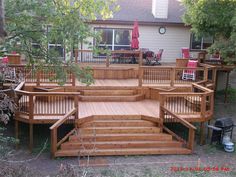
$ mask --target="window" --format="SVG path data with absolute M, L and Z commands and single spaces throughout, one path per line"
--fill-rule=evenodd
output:
M 101 33 L 101 37 L 102 39 L 98 46 L 102 48 L 106 48 L 105 47 L 112 50 L 117 50 L 124 49 L 128 50 L 130 49 L 131 37 L 132 30 L 130 29 L 119 29 L 101 28 L 95 28 L 95 31 Z
M 65 58 L 64 57 L 64 48 L 62 46 L 63 40 L 61 39 L 58 41 L 53 40 L 55 39 L 49 39 L 48 47 L 48 51 L 54 53 L 52 54 L 60 58 L 61 59 Z M 47 26 L 47 33 L 49 34 L 51 30 L 51 27 L 49 26 Z
M 62 45 L 62 40 L 55 42 L 57 41 L 48 39 L 49 41 L 46 47 L 47 47 L 47 51 L 50 53 L 51 53 L 55 56 L 56 56 L 61 59 L 64 59 L 64 53 L 65 51 Z M 42 49 L 41 48 L 39 44 L 41 42 L 33 40 L 31 44 L 32 45 L 32 49 L 34 56 L 39 56 L 40 54 L 40 52 L 38 52 Z M 46 28 L 45 26 L 46 30 L 45 36 L 46 35 L 50 33 L 50 28 L 52 27 L 48 26 Z
M 204 50 L 211 46 L 213 42 L 213 37 L 202 37 L 196 38 L 194 34 L 191 35 L 190 49 L 193 50 Z

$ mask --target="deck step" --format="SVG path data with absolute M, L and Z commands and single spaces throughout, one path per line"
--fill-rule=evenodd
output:
M 182 143 L 175 141 L 120 141 L 106 142 L 108 141 L 102 142 L 98 142 L 94 141 L 96 142 L 67 142 L 63 144 L 62 143 L 61 149 L 63 150 L 82 149 L 82 148 L 89 149 L 115 149 L 120 148 L 118 149 L 127 148 L 148 148 L 167 147 L 182 147 Z
M 82 119 L 78 121 L 78 128 L 73 135 L 70 135 L 68 139 L 61 144 L 60 148 L 54 155 L 58 157 L 63 156 L 76 156 L 80 155 L 85 156 L 85 155 L 96 156 L 123 155 L 143 155 L 166 154 L 192 154 L 191 150 L 184 148 L 183 143 L 177 140 L 174 140 L 172 135 L 162 132 L 156 120 L 156 118 L 150 117 L 130 115 L 122 116 L 115 115 L 107 116 L 102 115 L 100 116 L 92 116 Z
M 80 101 L 97 102 L 101 102 L 99 101 L 105 102 L 114 101 L 119 102 L 123 102 L 121 101 L 128 102 L 139 101 L 143 99 L 144 99 L 144 95 L 142 94 L 136 94 L 134 95 L 118 96 L 114 95 L 110 96 L 86 96 L 80 95 L 80 97 L 79 95 Z
M 146 127 L 155 126 L 156 124 L 152 122 L 143 120 L 95 120 L 95 121 L 83 123 L 80 127 L 82 128 L 87 127 L 139 127 L 137 126 Z
M 83 134 L 94 134 L 117 134 L 122 133 L 120 134 L 129 133 L 158 133 L 160 132 L 160 128 L 151 126 L 153 127 L 96 127 L 80 128 L 79 131 Z
M 82 95 L 87 96 L 122 96 L 133 95 L 137 93 L 137 91 L 133 89 L 129 90 L 82 90 L 81 93 Z
M 137 133 L 133 134 L 129 133 L 129 134 L 95 134 L 78 135 L 80 136 L 74 135 L 70 136 L 69 139 L 70 142 L 76 142 L 74 141 L 80 142 L 81 140 L 84 142 L 90 142 L 96 140 L 96 142 L 100 142 L 100 141 L 104 142 L 105 141 L 111 142 L 116 141 L 160 141 L 170 141 L 172 140 L 172 136 L 168 134 L 162 133 L 148 133 L 150 134 L 144 133 Z
M 95 149 L 89 150 L 60 150 L 56 152 L 55 156 L 82 156 L 80 155 L 84 156 L 88 155 L 93 156 L 102 156 L 121 155 L 148 155 L 167 154 L 191 154 L 191 150 L 185 148 L 177 147 L 179 148 L 173 147 L 164 147 L 162 148 L 132 148 L 124 149 L 120 148 L 114 149 L 105 149 L 93 150 Z

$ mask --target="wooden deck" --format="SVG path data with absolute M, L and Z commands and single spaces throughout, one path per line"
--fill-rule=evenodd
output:
M 159 118 L 160 112 L 160 102 L 156 100 L 144 99 L 145 100 L 130 102 L 79 102 L 79 113 L 78 117 L 81 119 L 91 116 L 131 116 L 138 116 L 142 115 L 155 118 Z M 64 100 L 56 101 L 52 102 L 42 101 L 36 100 L 34 104 L 34 114 L 32 122 L 35 124 L 54 123 L 60 119 L 73 108 L 74 104 L 72 99 L 66 101 Z M 190 122 L 198 122 L 202 121 L 201 117 L 198 113 L 193 111 L 192 108 L 186 105 L 180 104 L 177 102 L 173 102 L 171 107 L 175 107 L 175 109 L 181 109 L 191 113 L 187 114 L 177 114 L 182 118 Z M 25 122 L 29 122 L 29 116 L 26 114 L 20 114 L 18 120 Z M 54 112 L 58 112 L 55 114 Z
M 141 100 L 143 101 L 131 102 L 80 102 L 79 105 L 79 118 L 82 118 L 94 115 L 144 115 L 152 117 L 159 117 L 159 101 L 153 100 Z

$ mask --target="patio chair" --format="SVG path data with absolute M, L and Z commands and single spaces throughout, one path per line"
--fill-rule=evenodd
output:
M 181 49 L 182 53 L 182 58 L 187 59 L 189 59 L 193 57 L 190 55 L 190 51 L 188 47 L 184 47 Z
M 156 54 L 155 61 L 157 61 L 153 64 L 156 65 L 161 65 L 160 60 L 161 62 L 162 56 L 164 49 L 159 49 L 158 53 Z
M 152 51 L 145 51 L 143 55 L 144 60 L 145 58 L 146 65 L 152 65 L 152 61 L 154 60 L 155 56 L 154 52 Z
M 208 61 L 209 62 L 213 64 L 221 64 L 222 60 L 221 61 L 221 57 L 219 53 L 214 54 L 210 55 L 210 57 Z
M 187 69 L 183 70 L 182 79 L 183 80 L 191 80 L 195 81 L 196 79 L 196 69 L 194 68 L 197 68 L 198 61 L 193 60 L 189 60 L 187 65 L 188 66 L 186 67 L 191 69 Z
M 163 51 L 165 50 L 161 49 L 160 49 L 156 55 L 155 54 L 153 51 L 147 51 L 145 52 L 143 57 L 146 61 L 146 65 L 161 65 L 160 61 L 162 57 Z

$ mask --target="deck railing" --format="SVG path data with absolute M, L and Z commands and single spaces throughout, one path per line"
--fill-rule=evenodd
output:
M 167 85 L 169 86 L 173 86 L 176 84 L 188 84 L 196 82 L 196 83 L 202 81 L 207 81 L 213 83 L 215 83 L 216 77 L 216 72 L 215 67 L 213 67 L 209 65 L 204 64 L 200 64 L 200 67 L 194 68 L 181 67 L 171 66 L 141 66 L 139 69 L 139 86 L 146 85 L 169 84 Z M 195 73 L 195 80 L 186 80 L 182 78 L 183 72 L 185 70 L 193 70 Z
M 183 142 L 186 147 L 192 151 L 193 151 L 194 144 L 194 140 L 196 127 L 195 127 L 190 123 L 183 119 L 179 116 L 168 109 L 164 106 L 161 106 L 160 109 L 160 117 L 163 122 L 166 118 L 174 120 L 173 122 L 167 123 L 162 124 L 162 129 L 173 136 L 173 137 L 179 141 Z M 178 128 L 181 128 L 181 130 L 179 129 L 178 131 Z M 174 121 L 174 126 L 173 124 Z
M 204 119 L 209 119 L 213 115 L 214 97 L 214 91 L 197 84 L 192 83 L 192 92 L 160 92 L 160 106 L 164 107 L 173 113 L 180 116 L 196 115 L 199 120 L 201 119 L 206 120 Z M 174 121 L 170 117 L 166 117 L 165 122 L 170 122 Z
M 37 86 L 39 86 L 43 84 L 57 84 L 61 82 L 62 81 L 57 78 L 56 77 L 57 67 L 50 66 L 52 67 L 45 66 L 41 67 L 35 66 L 34 67 L 25 65 L 14 65 L 16 64 L 8 66 L 15 68 L 16 74 L 17 76 L 28 83 L 36 83 Z M 65 70 L 66 78 L 64 82 L 69 85 L 75 86 L 75 77 L 71 70 L 67 69 L 67 66 L 64 67 Z
M 92 50 L 76 50 L 75 53 L 76 53 L 75 58 L 76 63 L 79 63 L 84 64 L 82 63 L 89 64 L 102 64 L 107 67 L 114 64 L 142 64 L 142 57 L 143 55 L 141 51 L 123 50 L 118 50 L 110 51 L 109 54 L 100 54 L 96 53 Z
M 22 115 L 28 116 L 29 120 L 29 122 L 33 122 L 36 118 L 38 116 L 48 116 L 52 119 L 53 118 L 49 116 L 53 116 L 56 118 L 59 116 L 63 116 L 69 111 L 74 108 L 78 109 L 78 93 L 70 92 L 29 92 L 20 90 L 16 90 L 16 94 L 18 95 L 18 113 Z

